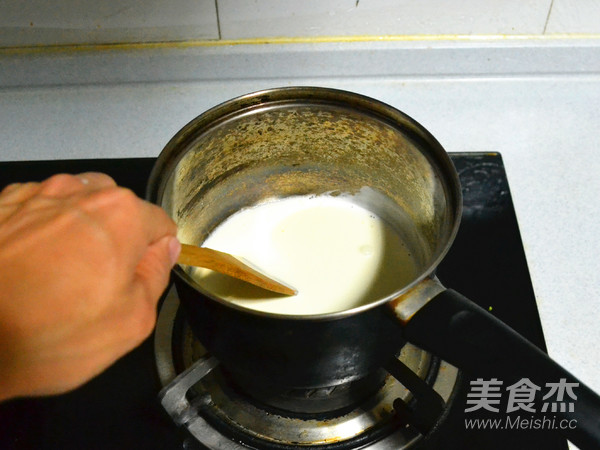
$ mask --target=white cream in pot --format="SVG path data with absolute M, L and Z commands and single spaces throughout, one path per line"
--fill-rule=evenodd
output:
M 319 196 L 298 196 L 265 203 L 239 211 L 217 227 L 202 245 L 236 255 L 250 262 L 266 273 L 298 289 L 298 295 L 291 297 L 283 297 L 206 269 L 194 268 L 191 274 L 204 288 L 221 298 L 251 309 L 281 314 L 296 315 L 322 314 L 346 310 L 365 304 L 389 294 L 413 280 L 416 274 L 416 267 L 410 252 L 395 231 L 375 214 L 351 201 L 351 197 L 323 195 Z

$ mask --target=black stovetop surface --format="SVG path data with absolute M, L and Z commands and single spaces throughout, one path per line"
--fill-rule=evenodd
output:
M 157 400 L 160 385 L 154 362 L 152 338 L 121 359 L 105 372 L 74 392 L 51 398 L 15 400 L 0 405 L 0 449 L 180 449 L 185 436 L 164 413 Z M 460 292 L 477 302 L 544 350 L 545 346 L 540 321 L 502 159 L 498 153 L 457 153 L 451 155 L 460 176 L 464 198 L 464 209 L 461 227 L 453 247 L 438 269 L 438 275 L 443 284 Z M 468 414 L 464 412 L 470 376 L 464 373 L 464 381 L 447 419 L 432 436 L 422 442 L 421 449 L 529 449 L 537 447 L 549 450 L 567 448 L 566 441 L 548 430 L 466 430 L 464 421 Z M 75 173 L 97 171 L 108 173 L 120 184 L 143 196 L 147 179 L 155 158 L 130 159 L 8 162 L 0 163 L 0 188 L 9 183 L 41 180 L 55 173 Z

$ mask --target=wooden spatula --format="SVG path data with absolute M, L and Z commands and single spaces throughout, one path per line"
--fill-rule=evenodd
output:
M 207 248 L 186 244 L 182 244 L 181 252 L 177 262 L 180 264 L 201 267 L 213 270 L 233 277 L 274 292 L 287 295 L 295 295 L 298 291 L 273 279 L 244 263 L 230 254 Z

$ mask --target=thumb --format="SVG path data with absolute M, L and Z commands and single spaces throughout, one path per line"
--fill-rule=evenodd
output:
M 148 248 L 137 266 L 134 281 L 134 290 L 149 302 L 156 303 L 168 284 L 170 272 L 178 257 L 181 249 L 181 245 L 176 237 L 172 236 L 166 236 L 151 244 Z

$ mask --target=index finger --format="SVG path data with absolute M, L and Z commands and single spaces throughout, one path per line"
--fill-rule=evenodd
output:
M 140 263 L 148 256 L 148 252 L 167 236 L 176 236 L 177 232 L 177 227 L 175 223 L 167 214 L 163 209 L 156 205 L 138 198 L 141 215 L 141 231 L 144 237 L 141 247 L 138 248 L 133 260 L 129 260 L 136 269 L 136 274 Z M 158 265 L 162 268 L 164 266 L 172 267 L 173 263 L 169 257 Z M 158 252 L 157 255 L 165 257 L 164 252 Z
M 177 226 L 171 217 L 167 214 L 165 210 L 156 205 L 141 199 L 139 199 L 141 203 L 141 207 L 144 218 L 143 222 L 148 243 L 151 244 L 168 235 L 175 236 L 177 233 Z

